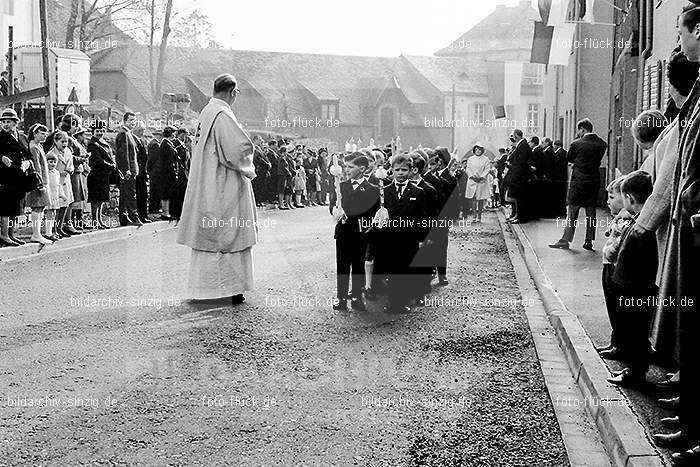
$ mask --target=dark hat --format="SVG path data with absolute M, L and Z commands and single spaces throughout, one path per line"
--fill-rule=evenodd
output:
M 15 110 L 11 108 L 5 108 L 0 115 L 0 120 L 4 120 L 11 119 L 16 121 L 20 120 Z
M 176 132 L 176 128 L 173 127 L 169 125 L 163 128 L 163 136 L 167 138 L 168 137 L 169 137 Z

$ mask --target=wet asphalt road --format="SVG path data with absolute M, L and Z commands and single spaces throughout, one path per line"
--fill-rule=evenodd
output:
M 389 316 L 380 312 L 381 302 L 370 303 L 368 313 L 334 312 L 329 305 L 334 294 L 334 243 L 327 209 L 318 207 L 292 212 L 262 212 L 260 244 L 255 248 L 256 292 L 247 293 L 248 303 L 233 309 L 227 302 L 190 303 L 184 296 L 189 249 L 174 244 L 175 230 L 0 263 L 0 465 L 474 465 L 569 465 L 532 343 L 515 279 L 495 217 L 490 214 L 482 226 L 455 229 L 451 244 L 450 286 L 435 291 L 430 304 L 407 315 Z

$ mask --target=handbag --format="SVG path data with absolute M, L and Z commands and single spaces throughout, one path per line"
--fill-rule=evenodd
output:
M 30 166 L 27 170 L 23 175 L 22 182 L 22 187 L 24 192 L 26 193 L 37 190 L 40 190 L 44 188 L 44 183 L 40 175 L 36 171 L 34 167 L 33 162 L 31 162 Z

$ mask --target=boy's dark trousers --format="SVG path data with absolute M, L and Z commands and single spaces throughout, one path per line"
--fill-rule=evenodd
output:
M 418 250 L 418 243 L 413 234 L 401 233 L 392 233 L 391 240 L 391 252 L 387 259 L 387 265 L 389 269 L 389 282 L 388 299 L 390 308 L 397 308 L 407 306 L 415 295 L 416 278 L 419 277 L 411 266 Z
M 602 272 L 602 286 L 609 320 L 612 330 L 610 340 L 611 346 L 620 348 L 618 337 L 620 325 L 619 320 L 619 301 L 620 297 L 619 286 L 612 281 L 612 277 L 614 273 L 614 264 L 604 264 Z
M 434 247 L 435 259 L 437 274 L 440 279 L 444 279 L 446 277 L 447 263 L 447 254 L 449 239 L 449 228 L 443 227 L 439 227 L 435 229 L 436 233 Z
M 367 247 L 367 240 L 364 234 L 357 233 L 344 235 L 336 240 L 337 287 L 337 298 L 345 301 L 348 297 L 350 275 L 352 272 L 352 290 L 351 294 L 353 299 L 360 299 L 362 295 L 365 279 L 365 259 Z
M 656 287 L 641 288 L 637 287 L 619 287 L 619 299 L 618 317 L 619 329 L 616 338 L 623 352 L 625 361 L 632 372 L 643 375 L 647 372 L 649 366 L 650 354 L 649 332 L 654 310 L 654 298 L 659 293 Z

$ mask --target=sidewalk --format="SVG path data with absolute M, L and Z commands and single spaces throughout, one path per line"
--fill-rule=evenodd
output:
M 568 309 L 580 319 L 589 336 L 596 346 L 608 345 L 611 330 L 602 293 L 601 279 L 602 263 L 602 249 L 606 238 L 604 234 L 610 218 L 609 211 L 602 209 L 598 210 L 596 239 L 594 243 L 595 252 L 582 249 L 585 232 L 584 217 L 581 213 L 574 240 L 570 246 L 570 250 L 549 249 L 548 244 L 553 243 L 561 238 L 565 219 L 545 219 L 520 225 L 531 244 L 543 270 L 554 286 L 557 293 Z
M 154 221 L 140 227 L 132 226 L 116 227 L 105 230 L 88 231 L 79 235 L 60 239 L 52 244 L 42 246 L 36 243 L 30 243 L 17 247 L 4 247 L 0 248 L 0 262 L 7 261 L 19 258 L 25 258 L 37 254 L 42 254 L 84 246 L 88 244 L 93 244 L 122 239 L 143 234 L 160 232 L 174 227 L 176 223 L 165 221 Z
M 521 246 L 521 252 L 528 263 L 528 267 L 547 306 L 550 319 L 558 330 L 561 346 L 569 356 L 572 372 L 578 372 L 577 382 L 586 393 L 588 389 L 601 400 L 617 400 L 619 391 L 606 381 L 610 371 L 624 367 L 620 362 L 602 360 L 592 347 L 609 344 L 611 330 L 603 296 L 601 282 L 602 260 L 601 251 L 606 239 L 604 234 L 610 219 L 608 210 L 599 209 L 594 252 L 582 249 L 585 232 L 585 216 L 581 215 L 574 240 L 568 250 L 551 249 L 547 245 L 561 239 L 564 219 L 544 219 L 510 227 Z M 626 411 L 603 409 L 594 414 L 604 442 L 610 451 L 619 451 L 620 455 L 614 464 L 625 465 L 625 452 L 628 456 L 627 463 L 633 459 L 647 465 L 660 465 L 661 459 L 654 455 L 661 452 L 668 462 L 669 451 L 659 449 L 650 442 L 651 434 L 659 432 L 668 432 L 659 424 L 660 418 L 673 415 L 661 409 L 655 401 L 660 397 L 670 397 L 669 393 L 651 388 L 644 393 L 634 390 L 622 390 L 631 410 Z M 649 380 L 661 380 L 663 373 L 661 369 L 653 368 L 649 375 Z M 626 441 L 625 434 L 631 435 Z

